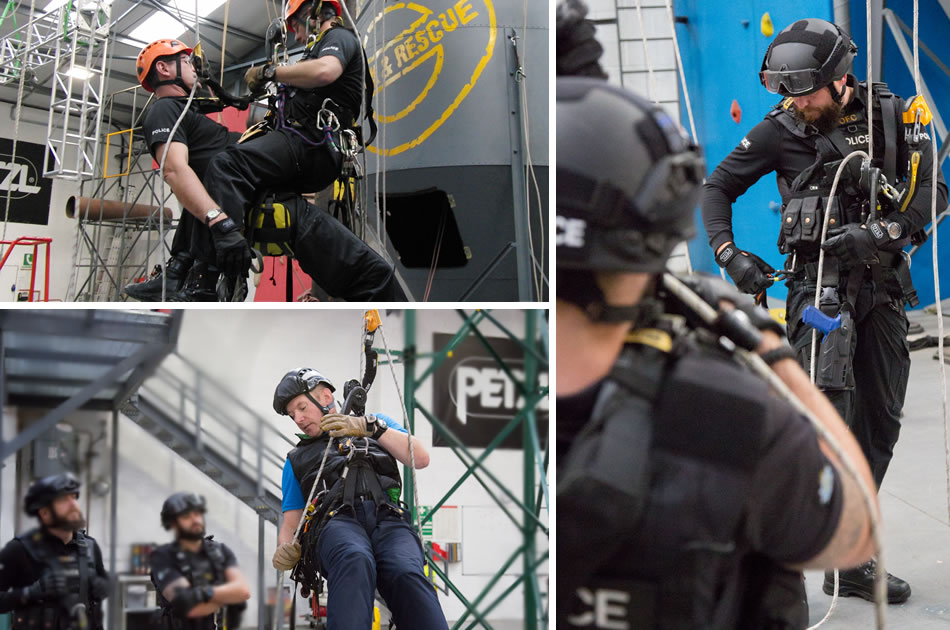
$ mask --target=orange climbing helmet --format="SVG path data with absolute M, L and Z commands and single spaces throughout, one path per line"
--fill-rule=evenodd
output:
M 150 92 L 154 92 L 154 87 L 147 83 L 146 78 L 156 59 L 160 57 L 185 53 L 190 55 L 194 50 L 186 46 L 181 41 L 170 39 L 159 39 L 149 44 L 142 49 L 137 57 L 136 66 L 136 72 L 138 80 L 145 90 Z
M 311 0 L 291 0 L 288 4 L 285 20 L 287 24 L 287 29 L 292 33 L 294 32 L 293 23 L 291 19 L 304 4 Z M 342 16 L 342 9 L 339 0 L 317 0 L 313 0 L 320 5 L 333 7 L 337 16 Z M 318 6 L 319 11 L 320 6 Z

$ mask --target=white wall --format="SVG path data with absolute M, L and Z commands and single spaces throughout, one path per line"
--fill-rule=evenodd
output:
M 192 309 L 185 312 L 178 347 L 179 353 L 228 384 L 237 397 L 290 437 L 297 429 L 290 419 L 272 411 L 272 393 L 281 376 L 291 369 L 307 365 L 322 371 L 338 386 L 358 376 L 362 311 L 315 309 L 220 310 Z M 251 586 L 252 596 L 244 623 L 254 625 L 257 608 L 257 518 L 253 511 L 126 418 L 119 417 L 118 517 L 117 566 L 120 573 L 129 571 L 132 543 L 169 541 L 159 522 L 160 503 L 172 492 L 191 489 L 204 495 L 208 501 L 207 530 L 234 550 Z M 450 565 L 450 577 L 471 602 L 489 581 L 486 569 L 500 566 L 519 543 L 519 533 L 478 483 L 469 478 L 447 503 L 461 506 L 463 526 L 462 562 Z M 464 472 L 464 467 L 448 448 L 432 448 L 432 428 L 418 413 L 415 436 L 430 449 L 431 465 L 417 474 L 418 503 L 432 506 Z M 417 348 L 420 353 L 431 352 L 433 332 L 455 333 L 463 322 L 454 311 L 417 311 Z M 523 452 L 498 449 L 486 459 L 487 467 L 521 499 Z M 367 407 L 402 421 L 400 404 L 389 368 L 381 365 Z M 18 532 L 33 526 L 32 519 L 14 519 L 10 508 L 14 484 L 7 479 L 13 459 L 3 471 L 3 494 L 0 505 L 0 541 L 7 542 L 16 527 Z M 92 499 L 88 509 L 89 533 L 99 541 L 109 564 L 109 495 Z M 520 587 L 489 615 L 490 620 L 520 620 L 523 616 L 523 596 Z M 401 312 L 383 313 L 383 331 L 391 350 L 403 349 L 403 316 Z M 98 456 L 92 459 L 83 490 L 88 491 L 90 481 L 109 474 L 111 437 L 97 446 Z M 110 413 L 82 413 L 69 417 L 68 421 L 96 436 Z M 266 585 L 275 584 L 275 574 L 269 563 L 276 545 L 276 529 L 268 523 L 265 534 Z M 494 311 L 494 315 L 515 334 L 523 334 L 524 313 L 520 311 Z M 464 609 L 455 596 L 439 596 L 448 620 L 458 619 Z M 511 584 L 521 569 L 520 559 L 494 588 L 487 602 Z M 432 409 L 432 382 L 430 378 L 417 392 L 419 402 Z M 4 437 L 13 436 L 16 412 L 4 414 Z M 487 337 L 504 336 L 488 323 L 480 328 Z M 396 376 L 402 389 L 404 371 L 397 365 Z M 430 363 L 422 358 L 416 373 L 421 373 Z M 540 536 L 536 544 L 543 552 L 547 540 Z M 375 347 L 383 346 L 382 333 L 377 333 Z M 521 517 L 517 507 L 509 503 L 508 509 Z M 546 588 L 546 575 L 542 575 L 542 588 Z M 472 449 L 477 457 L 483 450 Z

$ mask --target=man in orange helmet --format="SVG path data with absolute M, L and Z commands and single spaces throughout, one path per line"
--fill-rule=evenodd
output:
M 308 42 L 303 58 L 292 65 L 267 64 L 250 68 L 244 77 L 253 94 L 270 82 L 279 84 L 274 131 L 229 148 L 212 159 L 205 182 L 211 195 L 234 222 L 239 222 L 263 190 L 304 192 L 318 192 L 331 184 L 339 175 L 343 162 L 339 131 L 329 131 L 318 122 L 318 117 L 332 111 L 343 129 L 356 128 L 362 104 L 367 105 L 366 94 L 372 94 L 372 81 L 367 71 L 365 55 L 355 34 L 343 25 L 342 8 L 337 0 L 291 0 L 285 16 L 288 28 L 299 42 Z
M 166 299 L 192 301 L 217 301 L 216 285 L 222 263 L 231 258 L 240 259 L 240 265 L 250 261 L 250 250 L 237 224 L 222 213 L 213 211 L 217 206 L 202 183 L 212 157 L 236 141 L 239 135 L 206 117 L 194 103 L 184 115 L 173 138 L 171 132 L 184 110 L 188 96 L 198 78 L 191 61 L 192 49 L 177 40 L 160 39 L 143 48 L 136 61 L 137 78 L 145 90 L 155 93 L 157 99 L 148 107 L 143 122 L 143 131 L 150 154 L 159 164 L 165 156 L 164 177 L 184 209 L 171 248 L 172 257 L 167 263 L 164 276 L 158 271 L 146 282 L 128 285 L 125 290 L 128 295 L 143 301 L 158 301 L 162 299 L 162 287 L 164 283 Z M 202 229 L 203 223 L 211 229 Z

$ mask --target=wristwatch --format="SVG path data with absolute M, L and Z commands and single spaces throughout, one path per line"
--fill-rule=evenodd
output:
M 892 221 L 886 225 L 887 234 L 891 240 L 896 240 L 900 238 L 902 233 L 902 228 L 900 224 Z
M 273 81 L 275 78 L 277 66 L 270 64 L 266 64 L 262 72 L 262 76 L 269 81 Z
M 387 423 L 382 419 L 377 416 L 367 416 L 366 420 L 367 426 L 367 430 L 372 431 L 372 438 L 377 441 L 381 435 L 389 428 Z
M 220 209 L 216 208 L 207 212 L 205 220 L 206 225 L 210 225 L 210 222 L 216 218 L 224 212 Z

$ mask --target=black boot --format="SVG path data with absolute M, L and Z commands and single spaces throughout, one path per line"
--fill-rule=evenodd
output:
M 869 601 L 874 602 L 874 576 L 876 569 L 876 564 L 873 559 L 864 564 L 852 569 L 839 570 L 839 596 L 845 597 L 854 595 Z M 887 602 L 891 604 L 903 603 L 911 596 L 911 588 L 907 582 L 888 573 L 886 574 Z M 832 571 L 826 571 L 823 586 L 823 592 L 828 595 L 832 595 L 834 591 L 834 576 Z
M 142 302 L 158 302 L 162 300 L 162 288 L 164 283 L 166 300 L 173 294 L 181 290 L 187 275 L 194 262 L 190 256 L 178 254 L 168 260 L 163 277 L 161 265 L 156 265 L 147 280 L 140 282 L 134 282 L 125 286 L 123 290 L 129 297 Z
M 216 287 L 219 273 L 216 268 L 201 262 L 196 262 L 190 271 L 182 289 L 168 298 L 169 302 L 218 302 Z

